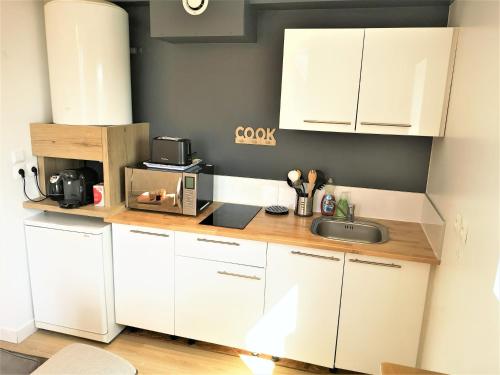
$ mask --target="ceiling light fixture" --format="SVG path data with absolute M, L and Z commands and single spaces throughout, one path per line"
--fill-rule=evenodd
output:
M 207 8 L 209 0 L 182 0 L 182 3 L 185 10 L 188 14 L 193 15 L 200 15 L 205 12 Z

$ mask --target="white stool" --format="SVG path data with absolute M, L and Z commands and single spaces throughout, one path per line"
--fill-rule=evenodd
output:
M 116 375 L 133 375 L 137 374 L 137 370 L 129 362 L 118 356 L 110 352 L 85 344 L 71 344 L 60 350 L 31 374 L 38 375 Z

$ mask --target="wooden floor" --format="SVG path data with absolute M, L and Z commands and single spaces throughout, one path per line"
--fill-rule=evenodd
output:
M 188 345 L 187 340 L 183 339 L 172 340 L 170 336 L 139 330 L 127 329 L 108 345 L 44 330 L 39 330 L 20 344 L 13 344 L 0 341 L 0 348 L 36 356 L 49 358 L 60 349 L 71 343 L 78 342 L 85 343 L 99 347 L 117 354 L 131 362 L 138 370 L 139 374 L 188 374 L 192 375 L 199 374 L 209 375 L 214 374 L 229 374 L 233 375 L 246 374 L 254 375 L 277 374 L 289 375 L 320 374 L 328 374 L 329 370 L 325 368 L 288 360 L 281 360 L 277 363 L 272 362 L 269 357 L 255 357 L 243 352 L 234 349 L 197 341 L 194 345 Z

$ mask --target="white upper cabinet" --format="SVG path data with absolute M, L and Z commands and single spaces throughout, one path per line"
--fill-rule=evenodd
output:
M 364 47 L 356 131 L 362 133 L 434 136 L 440 136 L 444 134 L 455 48 L 453 28 L 386 28 L 384 29 L 366 29 Z
M 291 29 L 285 31 L 280 120 L 279 128 L 284 129 L 297 129 L 319 131 L 355 132 L 356 110 L 363 45 L 364 29 Z
M 381 29 L 290 29 L 285 31 L 280 120 L 280 128 L 318 131 L 430 136 L 443 136 L 445 127 L 456 42 L 456 31 L 452 28 L 387 28 Z

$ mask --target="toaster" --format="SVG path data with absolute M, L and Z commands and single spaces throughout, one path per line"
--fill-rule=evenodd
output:
M 162 136 L 153 138 L 152 145 L 152 153 L 151 162 L 159 164 L 167 164 L 183 166 L 192 164 L 191 142 L 189 139 L 169 137 Z

